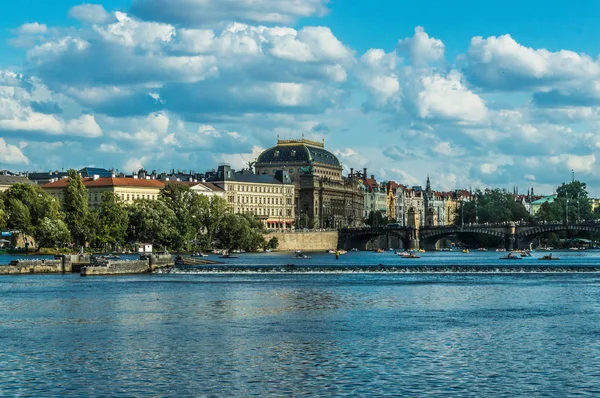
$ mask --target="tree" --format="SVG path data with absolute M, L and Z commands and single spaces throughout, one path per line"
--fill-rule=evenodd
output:
M 181 244 L 177 240 L 179 236 L 176 227 L 177 222 L 175 213 L 160 200 L 139 199 L 133 204 L 127 207 L 130 223 L 129 221 L 128 235 L 131 240 L 156 244 L 166 247 L 176 247 Z
M 66 224 L 60 219 L 43 218 L 37 229 L 37 242 L 39 248 L 46 247 L 46 248 L 57 247 L 62 247 L 70 242 L 70 233 Z
M 102 246 L 116 246 L 126 243 L 127 232 L 129 220 L 129 216 L 127 211 L 119 198 L 111 192 L 104 192 L 102 195 L 102 202 L 100 207 L 99 222 L 99 228 L 97 236 L 98 243 Z
M 31 234 L 33 231 L 33 226 L 31 220 L 31 215 L 28 207 L 23 204 L 20 200 L 16 198 L 11 197 L 7 200 L 8 226 L 11 229 L 18 230 L 26 234 Z
M 216 237 L 219 247 L 229 251 L 236 250 L 244 248 L 248 243 L 248 237 L 250 234 L 250 226 L 246 218 L 237 214 L 226 214 L 219 225 L 216 233 Z
M 470 201 L 462 201 L 457 210 L 457 216 L 453 222 L 457 225 L 464 223 L 498 223 L 514 221 L 525 221 L 529 220 L 530 216 L 523 204 L 519 202 L 515 201 L 515 195 L 504 189 L 496 189 L 476 190 Z
M 2 192 L 0 192 L 0 230 L 4 230 L 6 228 L 7 224 L 7 214 L 5 210 L 4 200 L 4 196 Z
M 32 235 L 37 240 L 37 229 L 43 219 L 46 218 L 53 220 L 60 219 L 59 204 L 49 195 L 37 185 L 18 183 L 13 185 L 0 196 L 0 213 L 4 214 L 0 223 L 1 228 L 6 227 L 20 231 L 28 235 Z
M 275 236 L 268 241 L 267 246 L 268 249 L 277 249 L 279 245 L 279 242 L 277 237 Z
M 577 180 L 567 184 L 564 183 L 556 189 L 557 197 L 552 203 L 547 202 L 542 205 L 535 218 L 540 221 L 569 221 L 586 220 L 598 218 L 592 211 L 586 184 Z
M 217 238 L 217 232 L 223 220 L 226 216 L 231 215 L 230 208 L 227 202 L 222 198 L 216 196 L 212 196 L 209 198 L 203 195 L 199 195 L 195 206 L 192 212 L 192 216 L 195 217 L 196 222 L 195 227 L 197 236 L 202 233 L 207 246 L 212 248 L 214 242 Z
M 192 216 L 192 212 L 198 203 L 198 196 L 186 185 L 178 183 L 169 183 L 161 190 L 159 196 L 160 200 L 164 202 L 166 206 L 174 212 L 176 216 L 176 222 L 175 226 L 179 236 L 177 240 L 180 247 L 183 246 L 192 239 L 194 235 L 193 231 L 195 224 L 193 220 L 196 216 Z
M 86 241 L 86 232 L 85 223 L 89 213 L 88 202 L 88 195 L 87 190 L 80 175 L 73 169 L 68 170 L 68 182 L 63 193 L 63 209 L 65 213 L 65 222 L 69 228 L 72 239 L 76 245 L 81 246 L 85 245 Z
M 370 211 L 366 220 L 365 219 L 365 223 L 371 227 L 375 227 L 382 226 L 387 224 L 387 221 L 383 215 L 381 211 Z

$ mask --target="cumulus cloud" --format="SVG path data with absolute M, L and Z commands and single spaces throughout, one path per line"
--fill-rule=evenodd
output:
M 35 22 L 31 23 L 26 23 L 17 28 L 15 32 L 18 34 L 25 35 L 30 35 L 46 33 L 48 30 L 47 25 L 38 23 L 39 22 Z
M 217 25 L 225 21 L 243 21 L 257 23 L 289 24 L 299 17 L 319 16 L 325 14 L 327 0 L 264 0 L 260 1 L 250 0 L 134 0 L 131 7 L 132 13 L 144 19 L 192 26 Z
M 419 67 L 425 66 L 431 63 L 443 60 L 445 50 L 445 46 L 441 40 L 429 37 L 422 26 L 417 26 L 413 37 L 403 39 L 398 41 L 398 50 L 402 52 L 407 52 L 410 60 L 413 65 Z
M 108 21 L 111 17 L 109 13 L 107 13 L 103 6 L 98 4 L 82 4 L 71 8 L 69 11 L 69 16 L 83 22 L 96 24 L 100 24 Z
M 468 123 L 481 121 L 486 118 L 487 110 L 485 103 L 482 98 L 467 88 L 463 82 L 461 73 L 452 70 L 447 76 L 436 74 L 421 77 L 420 86 L 416 95 L 412 100 L 417 116 L 422 119 L 442 119 Z
M 14 145 L 9 144 L 0 136 L 0 163 L 12 165 L 26 165 L 30 164 L 30 160 L 22 153 L 20 148 Z
M 479 36 L 473 38 L 465 58 L 466 64 L 466 75 L 473 82 L 485 88 L 505 90 L 523 90 L 535 87 L 542 87 L 554 83 L 596 77 L 600 76 L 600 66 L 597 61 L 584 54 L 580 54 L 566 50 L 551 52 L 545 49 L 535 49 L 523 46 L 515 41 L 509 34 L 497 37 L 493 36 L 485 38 Z
M 380 107 L 398 102 L 400 99 L 401 88 L 397 70 L 397 57 L 395 51 L 387 54 L 382 49 L 370 49 L 364 54 L 360 58 L 355 72 L 359 81 L 368 91 L 370 95 L 370 100 L 376 107 Z

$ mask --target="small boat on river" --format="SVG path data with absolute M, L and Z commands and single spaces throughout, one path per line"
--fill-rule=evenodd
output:
M 403 252 L 398 254 L 401 258 L 405 258 L 412 259 L 419 258 L 421 257 L 417 255 L 413 252 Z
M 505 260 L 520 260 L 523 258 L 518 255 L 511 252 L 507 256 L 501 257 L 498 259 Z
M 296 256 L 292 258 L 299 259 L 310 259 L 313 257 L 309 256 L 308 256 L 301 251 L 299 250 L 300 251 L 296 251 L 295 255 Z
M 539 258 L 539 260 L 546 261 L 556 261 L 561 259 L 558 257 L 553 257 L 552 253 L 551 253 L 547 255 L 542 256 L 544 257 Z
M 208 254 L 200 253 L 195 253 L 190 256 L 192 257 L 208 257 Z

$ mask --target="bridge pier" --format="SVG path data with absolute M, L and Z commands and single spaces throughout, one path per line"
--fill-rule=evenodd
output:
M 515 249 L 515 238 L 514 236 L 510 236 L 505 239 L 505 248 L 507 251 L 511 251 Z

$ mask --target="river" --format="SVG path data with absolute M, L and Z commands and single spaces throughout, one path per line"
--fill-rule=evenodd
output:
M 578 394 L 600 395 L 600 273 L 588 271 L 600 265 L 600 252 L 593 251 L 553 253 L 562 259 L 551 265 L 533 258 L 514 261 L 498 260 L 502 253 L 423 253 L 420 259 L 401 259 L 391 253 L 348 253 L 336 261 L 333 255 L 315 253 L 310 260 L 296 260 L 289 254 L 242 255 L 226 266 L 177 269 L 167 274 L 83 278 L 78 275 L 0 276 L 0 395 L 11 396 L 302 396 L 352 395 L 357 396 L 407 395 L 412 396 L 564 396 Z M 8 256 L 0 256 L 0 263 L 7 263 Z

